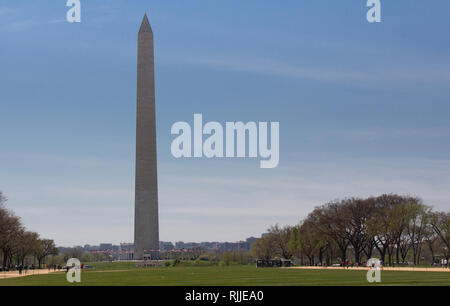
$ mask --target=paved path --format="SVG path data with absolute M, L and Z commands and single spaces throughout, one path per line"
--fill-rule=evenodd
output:
M 10 278 L 23 277 L 33 275 L 47 274 L 57 272 L 62 271 L 64 270 L 56 270 L 56 271 L 45 269 L 37 269 L 33 270 L 29 270 L 25 273 L 24 269 L 20 275 L 18 271 L 4 272 L 0 272 L 0 279 Z
M 383 266 L 382 271 L 406 271 L 427 272 L 450 272 L 450 269 L 447 268 L 433 267 L 384 267 Z M 302 266 L 300 267 L 290 267 L 288 268 L 297 269 L 317 269 L 324 270 L 322 269 L 343 270 L 367 270 L 370 268 L 364 267 L 351 267 L 347 268 L 337 267 L 329 266 L 331 267 L 311 266 Z

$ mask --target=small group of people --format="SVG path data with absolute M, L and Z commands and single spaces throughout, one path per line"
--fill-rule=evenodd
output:
M 347 268 L 353 267 L 351 268 L 355 267 L 357 268 L 361 266 L 362 267 L 367 267 L 368 265 L 368 263 L 366 262 L 358 263 L 360 262 L 353 263 L 353 262 L 346 259 L 343 264 L 343 267 L 349 269 Z M 383 261 L 381 260 L 379 260 L 378 263 L 380 267 L 383 265 Z M 371 262 L 370 265 L 373 269 L 375 267 L 375 263 L 373 262 Z
M 4 267 L 0 267 L 0 272 L 5 272 L 18 271 L 21 276 L 22 272 L 23 272 L 26 274 L 28 270 L 34 270 L 35 268 L 34 264 L 30 265 L 24 264 L 26 265 L 18 264 L 14 265 L 10 264 Z
M 348 269 L 348 268 L 352 267 L 352 268 L 356 266 L 357 268 L 361 265 L 357 262 L 358 263 L 352 263 L 354 262 L 347 260 L 349 259 L 346 259 L 343 264 L 343 267 Z
M 62 270 L 66 270 L 66 272 L 68 272 L 70 268 L 69 266 L 65 266 L 53 264 L 47 264 L 46 266 L 49 271 L 51 270 L 56 271 Z M 80 265 L 81 270 L 85 269 L 84 268 L 84 264 L 82 262 Z
M 441 264 L 442 268 L 449 268 L 450 262 L 450 260 L 446 258 L 442 258 L 441 260 Z
M 61 265 L 51 264 L 47 264 L 46 266 L 49 271 L 51 270 L 55 271 L 58 270 L 58 271 L 62 269 L 63 267 Z

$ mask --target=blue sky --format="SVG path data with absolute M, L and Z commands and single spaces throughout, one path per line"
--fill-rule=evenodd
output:
M 450 44 L 449 1 L 382 1 L 382 23 L 370 25 L 365 18 L 367 9 L 363 0 L 347 1 L 236 1 L 118 1 L 82 0 L 82 23 L 69 24 L 66 20 L 66 0 L 20 1 L 0 1 L 0 189 L 9 197 L 8 206 L 21 216 L 27 227 L 55 240 L 60 245 L 132 241 L 133 234 L 137 32 L 144 13 L 148 13 L 155 37 L 156 92 L 160 213 L 160 239 L 167 241 L 233 241 L 259 235 L 272 224 L 295 224 L 314 207 L 336 198 L 374 195 L 391 192 L 416 195 L 437 209 L 450 210 Z M 194 113 L 202 113 L 205 121 L 280 121 L 280 163 L 277 169 L 260 169 L 258 159 L 174 159 L 170 152 L 170 126 L 177 121 L 192 122 Z

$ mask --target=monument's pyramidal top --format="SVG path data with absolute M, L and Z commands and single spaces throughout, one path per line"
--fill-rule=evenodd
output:
M 144 14 L 144 15 L 139 32 L 140 33 L 148 32 L 152 33 L 152 29 L 149 22 L 146 14 Z

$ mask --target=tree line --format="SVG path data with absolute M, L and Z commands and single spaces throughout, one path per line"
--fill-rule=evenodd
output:
M 7 200 L 3 193 L 0 190 L 0 258 L 1 266 L 4 271 L 6 267 L 17 265 L 24 265 L 27 263 L 36 263 L 39 268 L 41 265 L 49 255 L 56 255 L 58 251 L 53 240 L 41 238 L 38 233 L 26 230 L 19 217 L 15 215 L 12 211 L 6 208 L 5 204 Z
M 296 226 L 289 226 L 281 227 L 277 225 L 271 227 L 266 235 L 255 242 L 252 247 L 252 253 L 254 257 L 261 259 L 281 258 L 298 260 L 300 264 L 321 265 L 342 264 L 348 260 L 360 264 L 375 256 L 389 265 L 411 263 L 417 265 L 424 261 L 426 252 L 428 260 L 427 264 L 435 262 L 440 258 L 450 258 L 450 212 L 434 212 L 431 207 L 424 204 L 420 198 L 393 194 L 385 194 L 377 197 L 361 198 L 350 198 L 332 201 L 316 208 Z

